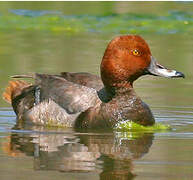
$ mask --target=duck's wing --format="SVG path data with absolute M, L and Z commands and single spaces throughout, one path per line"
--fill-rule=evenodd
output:
M 40 101 L 41 102 L 47 99 L 51 99 L 52 100 L 62 107 L 69 113 L 75 113 L 84 111 L 95 104 L 95 103 L 98 98 L 97 92 L 95 89 L 91 88 L 78 84 L 69 81 L 64 78 L 52 75 L 42 74 L 36 74 L 35 77 L 35 83 L 37 87 L 36 94 L 40 95 L 36 97 L 36 101 Z
M 91 88 L 96 89 L 98 91 L 104 87 L 103 83 L 100 77 L 99 76 L 88 73 L 82 72 L 76 73 L 66 72 L 62 72 L 60 76 L 61 77 L 62 77 L 71 82 L 81 85 Z
M 71 121 L 74 121 L 77 115 L 91 107 L 95 105 L 99 100 L 97 93 L 95 89 L 80 85 L 66 80 L 65 78 L 53 75 L 41 74 L 35 74 L 31 76 L 36 82 L 32 85 L 25 83 L 22 81 L 11 81 L 4 94 L 3 95 L 4 98 L 11 103 L 15 111 L 19 118 L 23 118 L 26 113 L 34 120 L 36 122 L 38 117 L 45 115 L 44 120 L 47 118 L 53 118 L 57 116 L 58 121 L 62 118 L 66 119 L 71 117 Z M 18 78 L 25 77 L 30 77 L 28 76 L 14 76 Z M 38 121 L 40 121 L 41 117 Z M 60 116 L 57 115 L 60 114 Z

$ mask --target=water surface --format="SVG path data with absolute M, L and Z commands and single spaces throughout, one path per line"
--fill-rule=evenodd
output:
M 65 71 L 79 72 L 83 71 L 98 74 L 100 62 L 107 43 L 116 35 L 130 32 L 125 25 L 121 26 L 123 18 L 131 17 L 127 13 L 135 13 L 134 17 L 141 23 L 148 19 L 156 25 L 157 18 L 164 17 L 175 18 L 176 24 L 171 28 L 176 31 L 160 30 L 159 26 L 153 27 L 150 33 L 139 26 L 134 29 L 141 34 L 149 44 L 153 54 L 160 63 L 170 68 L 174 68 L 185 73 L 187 79 L 167 79 L 149 76 L 141 77 L 134 85 L 139 96 L 150 106 L 157 121 L 171 126 L 172 130 L 148 133 L 144 132 L 94 132 L 84 133 L 76 132 L 72 129 L 60 129 L 54 128 L 32 127 L 17 124 L 15 115 L 10 105 L 0 99 L 0 180 L 13 179 L 17 180 L 28 179 L 64 179 L 68 180 L 83 179 L 93 180 L 98 179 L 108 180 L 113 179 L 134 179 L 138 180 L 169 179 L 193 179 L 193 173 L 193 105 L 192 84 L 193 74 L 192 70 L 193 64 L 193 39 L 191 25 L 187 30 L 185 24 L 179 28 L 179 23 L 187 21 L 191 24 L 193 20 L 191 14 L 186 15 L 192 10 L 192 4 L 168 3 L 161 2 L 154 4 L 150 10 L 146 4 L 143 8 L 135 3 L 128 4 L 118 3 L 95 3 L 96 8 L 92 11 L 90 3 L 84 5 L 84 9 L 78 8 L 73 3 L 48 5 L 44 6 L 40 3 L 36 6 L 29 3 L 20 4 L 14 3 L 3 3 L 0 7 L 1 18 L 9 20 L 4 23 L 5 27 L 0 29 L 0 75 L 1 95 L 4 90 L 11 75 L 29 73 L 27 72 L 57 73 Z M 85 28 L 80 31 L 72 32 L 46 30 L 37 25 L 53 17 L 61 16 L 61 13 L 72 18 L 72 16 Z M 38 15 L 34 17 L 14 14 L 10 9 L 43 10 L 57 11 L 56 14 Z M 103 29 L 105 23 L 112 13 L 118 14 L 111 17 L 112 22 L 118 23 L 121 27 L 117 29 L 117 25 Z M 95 22 L 91 32 L 90 24 L 84 18 L 88 16 L 96 20 L 100 15 L 99 24 Z M 12 21 L 14 16 L 16 25 L 19 17 L 18 29 L 6 23 Z M 31 29 L 25 28 L 27 20 L 35 22 Z M 182 11 L 182 13 L 172 14 L 173 10 Z M 126 28 L 127 32 L 119 31 Z M 141 12 L 147 16 L 140 16 Z M 154 17 L 147 15 L 154 13 Z M 22 11 L 28 13 L 33 11 Z M 160 19 L 166 24 L 165 20 Z

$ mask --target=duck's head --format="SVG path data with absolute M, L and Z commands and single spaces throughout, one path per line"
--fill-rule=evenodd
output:
M 173 70 L 168 69 L 159 64 L 152 55 L 150 49 L 148 45 L 143 38 L 137 35 L 123 35 L 125 36 L 120 36 L 113 39 L 108 45 L 104 54 L 101 64 L 101 77 L 103 82 L 106 87 L 125 87 L 129 86 L 132 87 L 133 82 L 138 78 L 143 75 L 147 75 L 147 74 L 151 75 L 171 78 L 184 77 L 183 73 Z

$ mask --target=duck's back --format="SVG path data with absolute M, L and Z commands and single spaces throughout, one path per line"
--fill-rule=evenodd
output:
M 102 81 L 100 77 L 99 76 L 88 73 L 83 72 L 75 73 L 66 72 L 62 72 L 60 76 L 71 82 L 81 85 L 91 88 L 96 89 L 97 91 L 101 90 L 104 86 Z

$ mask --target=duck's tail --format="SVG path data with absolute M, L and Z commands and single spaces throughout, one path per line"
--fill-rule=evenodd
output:
M 14 75 L 10 77 L 12 78 L 35 78 L 35 74 L 30 74 L 26 75 L 25 74 L 21 75 Z
M 30 84 L 24 81 L 20 80 L 15 80 L 17 81 L 9 81 L 9 84 L 5 90 L 2 96 L 3 96 L 3 99 L 9 103 L 12 103 L 12 100 L 17 96 L 20 94 L 21 94 L 22 90 L 27 87 L 31 85 Z

